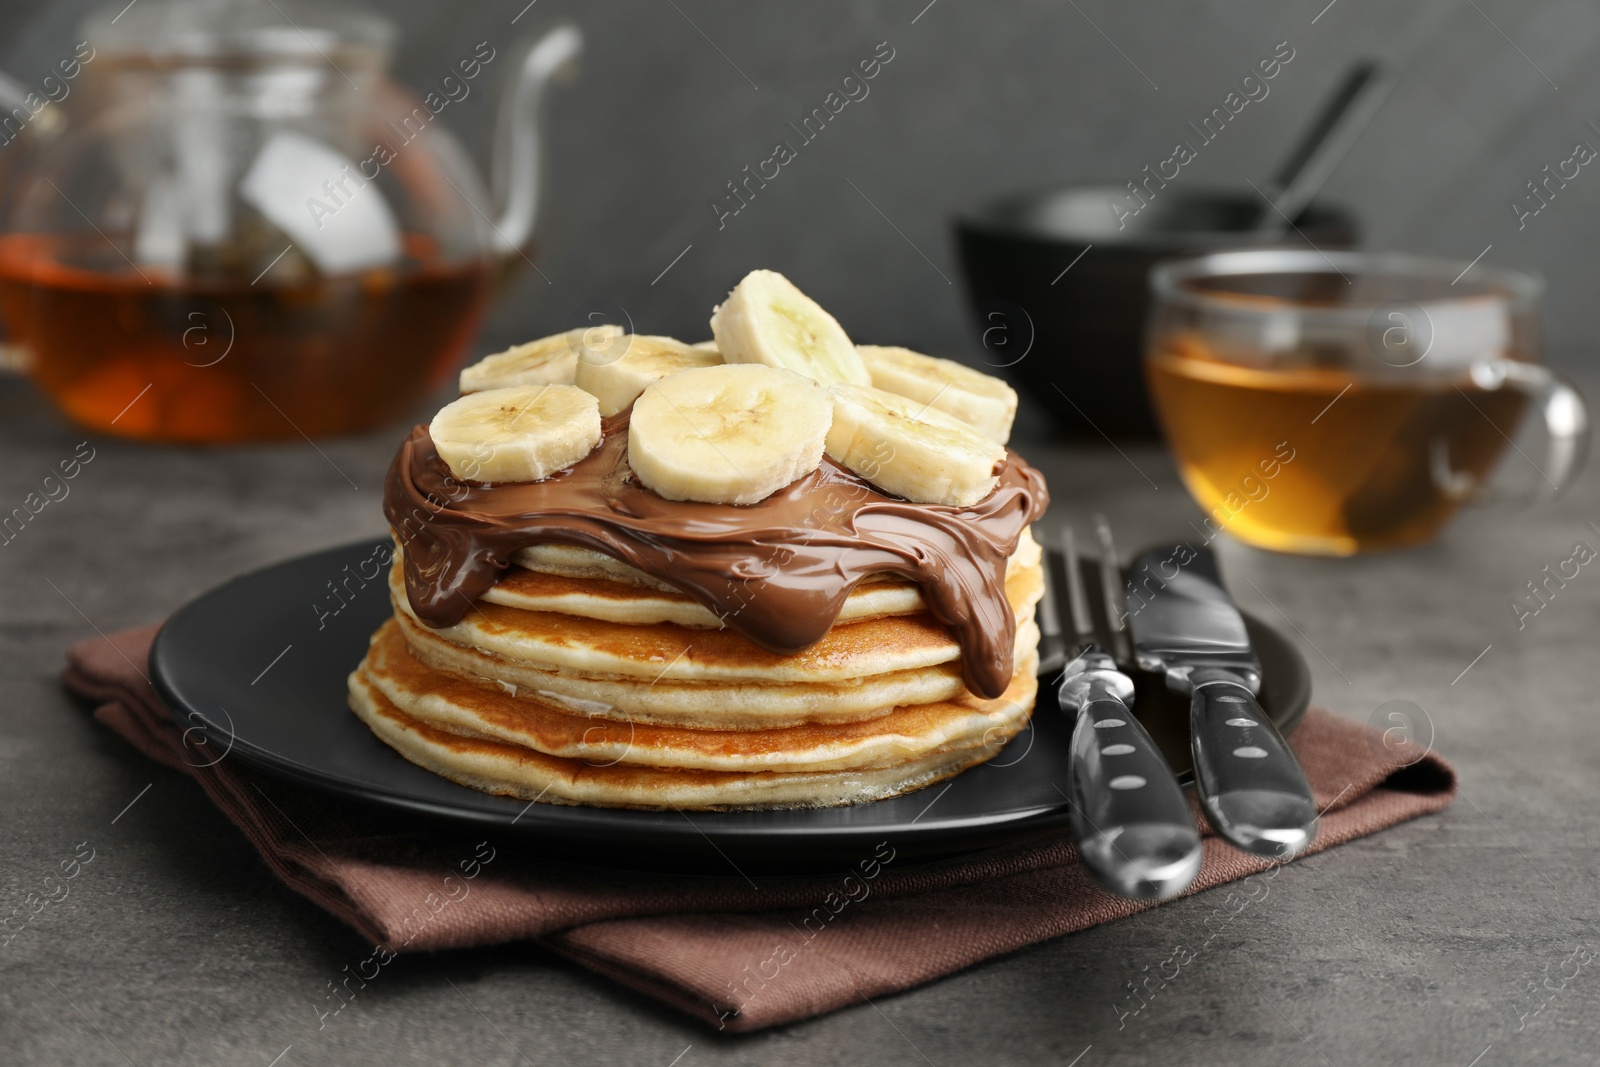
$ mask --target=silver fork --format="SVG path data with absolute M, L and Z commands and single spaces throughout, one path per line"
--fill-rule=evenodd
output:
M 1074 657 L 1065 664 L 1057 695 L 1061 709 L 1074 717 L 1067 795 L 1073 809 L 1073 829 L 1081 857 L 1095 879 L 1108 890 L 1133 899 L 1164 899 L 1177 895 L 1190 884 L 1201 866 L 1201 841 L 1183 791 L 1155 743 L 1130 710 L 1135 690 L 1131 679 L 1118 668 L 1117 660 L 1097 642 L 1072 526 L 1062 531 L 1069 617 L 1075 642 Z M 1062 632 L 1057 591 L 1047 565 L 1045 599 L 1041 604 L 1040 629 L 1047 656 L 1068 644 Z M 1101 545 L 1100 583 L 1108 618 L 1121 578 L 1108 523 L 1096 516 Z

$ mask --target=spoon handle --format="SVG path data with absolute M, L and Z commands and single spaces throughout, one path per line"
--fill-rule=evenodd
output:
M 1258 232 L 1286 230 L 1319 191 L 1378 112 L 1396 82 L 1379 62 L 1365 59 L 1351 67 L 1272 179 L 1275 203 L 1263 211 L 1255 227 Z

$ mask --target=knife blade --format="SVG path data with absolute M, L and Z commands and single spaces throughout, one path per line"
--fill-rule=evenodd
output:
M 1135 684 L 1095 641 L 1072 529 L 1065 528 L 1062 541 L 1072 629 L 1079 642 L 1057 688 L 1059 705 L 1074 721 L 1067 777 L 1076 839 L 1081 857 L 1095 879 L 1108 890 L 1133 899 L 1168 899 L 1188 887 L 1199 870 L 1202 857 L 1201 840 L 1183 791 L 1152 738 L 1131 712 Z
M 1214 554 L 1208 548 L 1181 543 L 1148 551 L 1135 562 L 1124 588 L 1124 619 L 1132 635 L 1137 662 L 1142 669 L 1163 673 L 1169 690 L 1191 695 L 1190 731 L 1197 792 L 1206 815 L 1221 836 L 1238 849 L 1285 860 L 1305 848 L 1316 834 L 1317 809 L 1303 771 L 1273 722 L 1258 703 L 1262 672 L 1243 620 L 1222 582 Z

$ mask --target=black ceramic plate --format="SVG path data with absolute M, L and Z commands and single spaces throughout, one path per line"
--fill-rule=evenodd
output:
M 770 869 L 854 862 L 888 839 L 901 857 L 928 858 L 984 848 L 1063 827 L 1070 816 L 1063 792 L 1070 729 L 1047 692 L 1032 724 L 991 761 L 947 781 L 899 798 L 841 808 L 755 812 L 655 812 L 536 804 L 480 793 L 418 768 L 379 741 L 346 706 L 346 677 L 363 656 L 369 636 L 391 612 L 383 576 L 361 580 L 376 569 L 374 540 L 281 562 L 229 582 L 179 610 L 161 630 L 150 656 L 154 685 L 184 728 L 203 726 L 212 749 L 271 773 L 410 822 L 469 833 L 523 836 L 577 859 L 629 867 L 666 866 L 706 873 L 726 873 L 729 864 Z M 1276 631 L 1249 615 L 1245 618 L 1264 668 L 1262 706 L 1287 734 L 1309 703 L 1310 675 L 1303 657 Z M 1154 677 L 1139 679 L 1139 713 L 1177 770 L 1189 773 L 1184 702 L 1171 700 Z

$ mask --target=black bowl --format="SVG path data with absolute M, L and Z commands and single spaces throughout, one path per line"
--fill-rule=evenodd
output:
M 1266 204 L 1254 191 L 1162 189 L 1139 213 L 1118 219 L 1110 203 L 1129 203 L 1125 189 L 1110 184 L 1054 188 L 1009 196 L 958 218 L 955 227 L 968 293 L 989 365 L 1050 411 L 1057 432 L 1069 437 L 1153 437 L 1157 433 L 1140 366 L 1142 333 L 1149 305 L 1148 270 L 1162 258 L 1232 247 L 1352 247 L 1358 234 L 1353 216 L 1337 206 L 1313 202 L 1283 234 L 1250 231 Z

